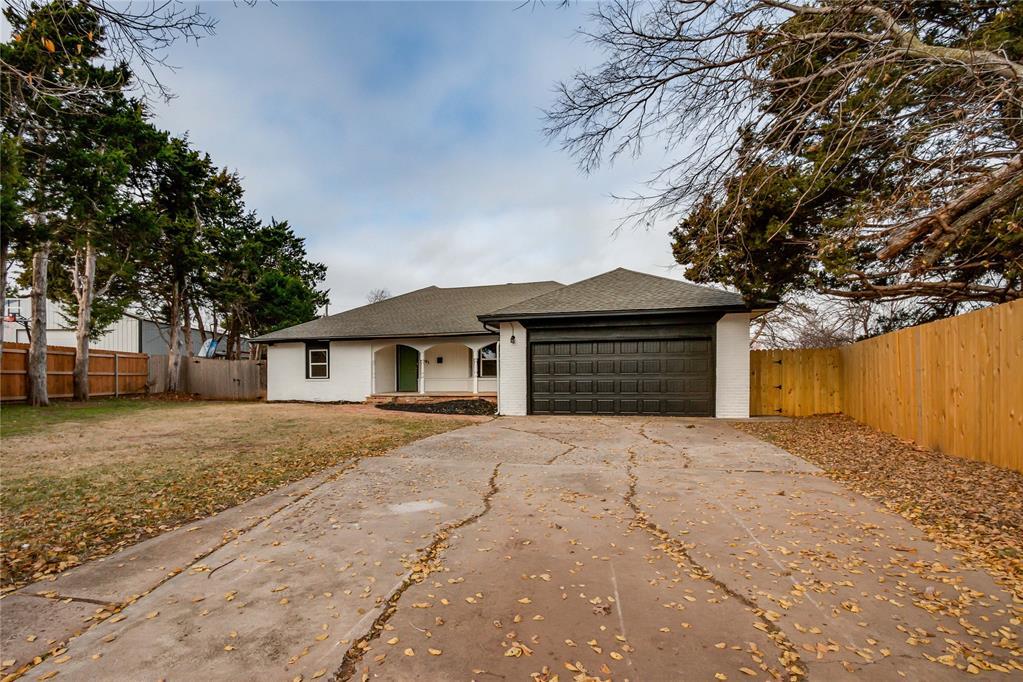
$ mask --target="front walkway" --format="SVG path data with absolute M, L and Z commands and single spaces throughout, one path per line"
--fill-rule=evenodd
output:
M 935 548 L 904 520 L 829 480 L 804 461 L 711 419 L 503 418 L 426 439 L 324 476 L 277 511 L 178 573 L 167 559 L 146 564 L 163 572 L 158 583 L 113 616 L 104 618 L 30 672 L 32 679 L 56 672 L 71 679 L 248 679 L 529 680 L 572 679 L 583 671 L 597 678 L 621 680 L 716 679 L 959 679 L 967 669 L 993 678 L 1020 666 L 1018 603 L 986 574 L 961 568 L 951 554 Z M 90 611 L 89 588 L 73 571 L 44 588 Z M 110 558 L 110 567 L 127 564 L 127 557 Z

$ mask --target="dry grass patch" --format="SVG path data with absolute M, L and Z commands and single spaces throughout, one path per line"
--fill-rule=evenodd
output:
M 1023 474 L 985 463 L 927 450 L 841 416 L 817 416 L 789 420 L 734 423 L 735 427 L 773 443 L 819 466 L 833 479 L 860 493 L 877 500 L 921 528 L 932 540 L 956 550 L 967 563 L 986 569 L 1023 599 Z
M 355 457 L 376 455 L 409 442 L 466 425 L 466 420 L 413 415 L 371 414 L 334 405 L 139 401 L 99 401 L 82 410 L 66 404 L 43 416 L 24 407 L 3 409 L 0 549 L 4 590 L 51 574 L 240 503 Z

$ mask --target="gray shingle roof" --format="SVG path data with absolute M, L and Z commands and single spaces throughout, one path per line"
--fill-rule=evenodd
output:
M 294 340 L 397 337 L 476 334 L 488 332 L 478 318 L 481 314 L 565 286 L 557 282 L 548 281 L 471 287 L 441 288 L 432 286 L 361 307 L 280 330 L 252 339 L 253 342 L 270 342 Z
M 481 316 L 483 320 L 566 314 L 669 310 L 730 308 L 746 308 L 743 298 L 738 294 L 668 278 L 618 268 L 618 269 L 511 304 Z

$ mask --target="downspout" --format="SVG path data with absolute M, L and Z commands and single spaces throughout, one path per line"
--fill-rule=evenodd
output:
M 496 365 L 497 367 L 496 381 L 497 387 L 497 414 L 500 415 L 501 411 L 502 393 L 501 388 L 501 349 L 500 328 L 494 329 L 489 326 L 488 323 L 480 321 L 485 329 L 498 335 L 498 341 L 496 345 L 497 351 Z

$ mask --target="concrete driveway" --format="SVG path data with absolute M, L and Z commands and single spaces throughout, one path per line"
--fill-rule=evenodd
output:
M 831 481 L 805 461 L 711 419 L 503 418 L 430 438 L 317 478 L 246 515 L 237 512 L 225 543 L 220 526 L 186 528 L 117 557 L 67 573 L 54 583 L 26 588 L 21 601 L 70 605 L 102 618 L 29 673 L 32 679 L 58 673 L 60 678 L 99 680 L 293 679 L 492 680 L 612 679 L 617 680 L 870 679 L 958 679 L 972 673 L 999 679 L 1021 669 L 1019 605 L 985 573 L 962 568 L 900 517 Z M 115 615 L 99 612 L 105 602 L 130 603 Z M 201 559 L 175 564 L 168 551 Z M 50 592 L 46 602 L 30 595 L 42 589 Z

